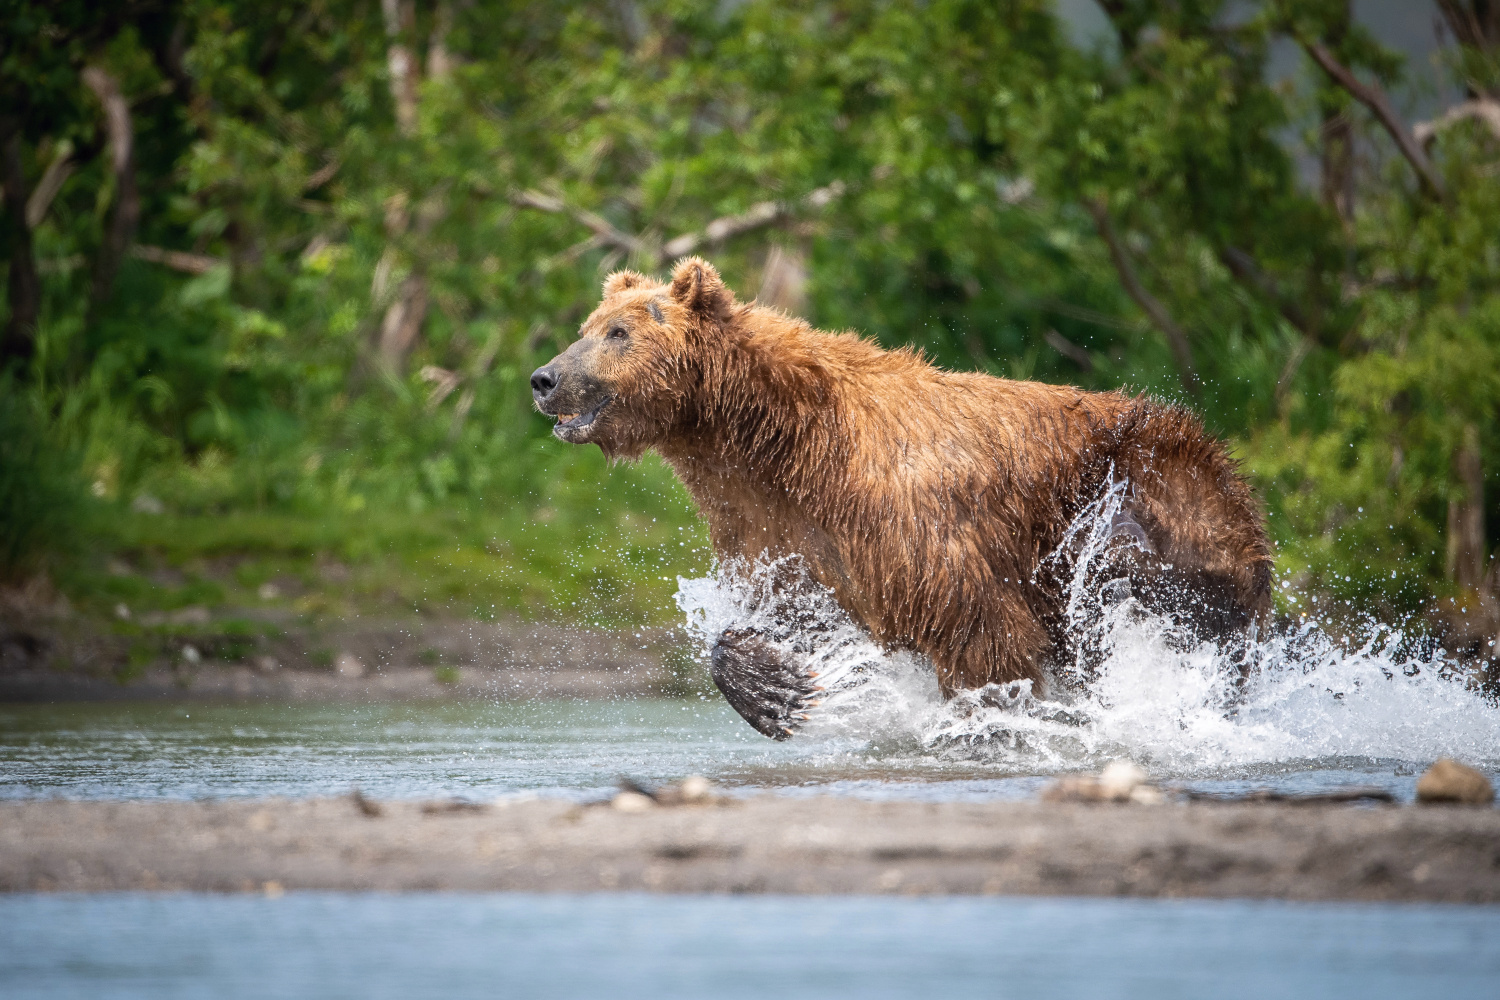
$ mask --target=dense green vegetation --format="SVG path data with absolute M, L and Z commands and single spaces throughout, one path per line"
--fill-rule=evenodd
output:
M 463 613 L 582 608 L 595 617 L 668 616 L 674 575 L 707 565 L 689 502 L 658 462 L 607 469 L 597 453 L 558 446 L 530 407 L 525 374 L 565 344 L 616 266 L 660 273 L 687 249 L 709 255 L 743 297 L 760 294 L 826 325 L 920 346 L 943 364 L 1013 376 L 1153 392 L 1192 405 L 1234 442 L 1269 505 L 1282 572 L 1308 588 L 1398 612 L 1491 589 L 1489 550 L 1500 516 L 1500 406 L 1500 5 L 1490 0 L 1435 2 L 1450 36 L 1443 71 L 1463 101 L 1415 137 L 1398 114 L 1410 79 L 1401 60 L 1350 20 L 1349 1 L 1102 0 L 1114 36 L 1091 52 L 1074 46 L 1047 0 L 522 3 L 496 0 L 120 0 L 103 15 L 84 2 L 8 0 L 0 27 L 0 137 L 6 303 L 0 414 L 0 554 L 12 576 L 47 567 L 77 601 L 103 608 L 132 585 L 70 543 L 182 564 L 238 555 L 229 591 L 330 558 L 369 568 L 361 595 Z M 1270 80 L 1266 60 L 1275 43 L 1292 44 L 1305 64 L 1297 86 Z

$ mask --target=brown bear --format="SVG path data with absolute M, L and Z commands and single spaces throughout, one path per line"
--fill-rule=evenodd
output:
M 595 443 L 610 457 L 634 459 L 653 448 L 673 467 L 706 517 L 716 555 L 726 566 L 799 555 L 807 573 L 880 643 L 926 654 L 944 693 L 1029 678 L 1040 692 L 1054 664 L 1071 654 L 1063 613 L 1064 583 L 1044 568 L 1076 517 L 1113 485 L 1124 484 L 1122 505 L 1110 524 L 1112 569 L 1142 603 L 1217 638 L 1243 637 L 1269 615 L 1271 554 L 1260 510 L 1234 462 L 1191 413 L 1147 398 L 941 370 L 910 349 L 887 351 L 851 333 L 825 333 L 769 307 L 738 303 L 710 263 L 693 257 L 679 262 L 669 285 L 630 271 L 608 277 L 602 302 L 582 325 L 579 339 L 530 378 L 536 407 L 559 418 L 553 434 L 565 443 Z M 713 645 L 711 674 L 733 707 L 763 734 L 784 739 L 804 720 L 818 688 L 772 641 L 747 629 L 730 629 Z

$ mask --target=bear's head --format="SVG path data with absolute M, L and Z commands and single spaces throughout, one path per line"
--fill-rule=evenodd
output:
M 660 444 L 682 421 L 694 387 L 700 384 L 707 347 L 720 339 L 737 303 L 711 264 L 693 256 L 678 263 L 669 285 L 631 271 L 616 272 L 605 281 L 602 301 L 581 326 L 579 339 L 530 377 L 534 403 L 541 412 L 558 417 L 553 433 L 559 440 L 576 444 L 596 443 L 610 457 L 637 458 L 649 447 Z

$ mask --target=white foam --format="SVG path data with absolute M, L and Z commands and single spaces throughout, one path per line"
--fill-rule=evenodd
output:
M 1167 620 L 1148 613 L 1103 576 L 1108 546 L 1122 544 L 1110 529 L 1124 490 L 1114 486 L 1077 520 L 1048 565 L 1065 579 L 1069 625 L 1081 648 L 1093 648 L 1095 667 L 1074 684 L 1055 683 L 1047 698 L 1035 695 L 1029 681 L 962 693 L 944 702 L 929 663 L 913 653 L 885 651 L 838 606 L 830 593 L 810 582 L 797 559 L 722 567 L 709 579 L 679 579 L 678 603 L 704 649 L 727 626 L 755 628 L 818 674 L 827 694 L 798 739 L 860 747 L 878 743 L 924 759 L 993 763 L 1010 773 L 1040 773 L 1094 766 L 1126 756 L 1161 774 L 1195 775 L 1276 765 L 1319 767 L 1356 759 L 1423 762 L 1448 754 L 1491 769 L 1500 764 L 1500 709 L 1464 684 L 1462 670 L 1439 652 L 1421 655 L 1400 628 L 1369 621 L 1357 643 L 1336 641 L 1309 620 L 1293 631 L 1253 641 L 1241 662 L 1209 643 L 1192 644 Z

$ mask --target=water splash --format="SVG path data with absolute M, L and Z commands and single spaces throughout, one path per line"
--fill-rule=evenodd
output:
M 1166 618 L 1148 612 L 1109 571 L 1111 546 L 1134 543 L 1117 529 L 1126 488 L 1117 483 L 1080 515 L 1044 568 L 1065 582 L 1067 620 L 1079 651 L 1077 662 L 1062 665 L 1045 692 L 1033 691 L 1030 681 L 990 686 L 942 700 L 930 663 L 914 653 L 884 650 L 839 607 L 830 592 L 812 583 L 798 558 L 719 567 L 714 577 L 679 581 L 678 603 L 704 649 L 727 626 L 755 628 L 818 675 L 827 692 L 798 741 L 899 758 L 995 765 L 1000 773 L 1043 773 L 1097 766 L 1113 758 L 1130 757 L 1159 774 L 1189 777 L 1283 766 L 1314 769 L 1352 760 L 1425 762 L 1449 754 L 1489 768 L 1500 766 L 1500 709 L 1463 684 L 1463 671 L 1398 628 L 1369 620 L 1356 638 L 1336 639 L 1311 619 L 1230 652 L 1194 638 Z

